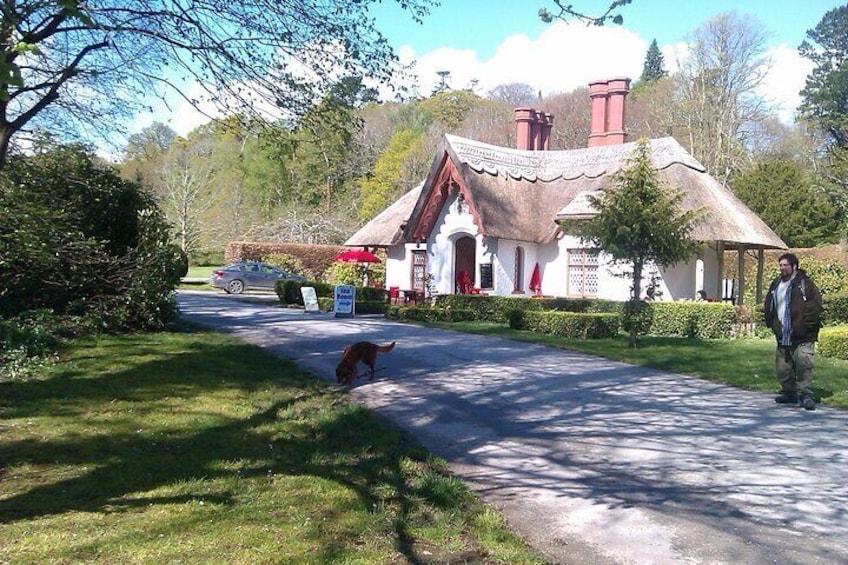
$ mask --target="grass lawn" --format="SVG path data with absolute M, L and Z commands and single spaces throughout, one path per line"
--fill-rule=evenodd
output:
M 228 563 L 537 563 L 543 561 L 503 526 L 502 518 L 472 495 L 447 467 L 366 409 L 351 404 L 345 395 L 262 350 L 218 333 L 190 332 L 104 337 L 77 343 L 64 353 L 62 362 L 46 369 L 36 380 L 0 382 L 0 563 Z
M 428 325 L 473 333 L 493 335 L 593 354 L 638 365 L 647 366 L 701 377 L 705 379 L 756 391 L 777 392 L 779 385 L 774 374 L 775 343 L 773 339 L 704 340 L 684 338 L 642 337 L 639 348 L 631 349 L 625 336 L 612 339 L 574 340 L 526 331 L 513 330 L 502 324 L 479 322 L 461 322 L 457 323 L 432 323 Z M 832 359 L 816 356 L 813 377 L 814 390 L 818 399 L 831 406 L 848 408 L 848 361 Z

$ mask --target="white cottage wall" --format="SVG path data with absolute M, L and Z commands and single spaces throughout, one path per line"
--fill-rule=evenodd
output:
M 428 272 L 434 276 L 435 291 L 440 294 L 453 294 L 455 290 L 456 273 L 454 273 L 455 253 L 455 241 L 460 238 L 466 236 L 474 237 L 477 242 L 476 249 L 476 264 L 480 264 L 480 238 L 477 226 L 472 215 L 465 204 L 461 205 L 458 195 L 449 196 L 436 222 L 435 227 L 427 241 L 428 257 Z M 476 279 L 479 283 L 479 272 Z
M 407 252 L 407 248 L 413 249 L 415 245 L 409 245 L 399 244 L 387 248 L 386 273 L 386 289 L 395 286 L 403 290 L 411 289 L 411 251 Z

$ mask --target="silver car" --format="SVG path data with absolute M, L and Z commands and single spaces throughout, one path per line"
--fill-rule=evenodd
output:
M 241 262 L 213 271 L 210 277 L 210 284 L 215 287 L 223 289 L 227 293 L 239 294 L 248 289 L 274 290 L 276 281 L 282 279 L 306 281 L 306 277 L 285 271 L 269 264 L 256 262 Z

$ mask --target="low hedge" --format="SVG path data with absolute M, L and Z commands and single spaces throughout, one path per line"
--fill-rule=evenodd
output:
M 825 327 L 820 330 L 817 351 L 821 356 L 848 360 L 848 326 L 836 326 L 834 327 Z
M 449 322 L 472 321 L 477 319 L 476 314 L 473 310 L 465 309 L 443 308 L 413 307 L 393 306 L 388 306 L 386 310 L 386 318 L 396 320 L 429 322 L 436 321 Z
M 385 313 L 387 306 L 386 302 L 384 300 L 374 301 L 369 301 L 365 300 L 361 301 L 357 300 L 355 303 L 355 314 L 378 314 Z M 319 309 L 322 311 L 330 312 L 334 311 L 334 298 L 330 297 L 319 297 L 318 300 Z
M 727 337 L 734 333 L 737 320 L 737 313 L 733 305 L 724 303 L 667 302 L 642 303 L 640 317 L 645 326 L 645 335 L 693 337 L 712 339 Z
M 622 312 L 622 303 L 613 301 L 597 299 L 537 298 L 522 296 L 450 295 L 441 295 L 436 298 L 436 306 L 440 308 L 447 308 L 455 310 L 469 310 L 474 312 L 476 320 L 504 323 L 508 322 L 509 313 L 515 310 L 528 311 L 550 311 L 612 313 L 618 314 Z
M 303 306 L 303 300 L 301 292 L 301 287 L 313 287 L 318 298 L 327 298 L 334 299 L 335 285 L 312 281 L 278 280 L 275 284 L 275 291 L 281 302 L 287 305 L 295 304 Z M 370 287 L 355 287 L 357 303 L 364 302 L 386 302 L 386 291 L 382 289 Z
M 823 310 L 822 317 L 822 322 L 826 325 L 831 325 L 848 324 L 848 294 L 838 294 L 836 295 L 827 295 L 823 296 L 822 301 Z
M 510 328 L 527 330 L 575 339 L 594 339 L 614 337 L 618 334 L 620 323 L 620 315 L 611 313 L 594 313 L 547 311 L 541 312 L 533 311 L 511 310 L 508 315 Z

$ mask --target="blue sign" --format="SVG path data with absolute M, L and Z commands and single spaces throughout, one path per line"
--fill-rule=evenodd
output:
M 355 316 L 355 287 L 351 285 L 339 285 L 335 287 L 334 300 L 334 312 L 336 318 L 346 318 Z

